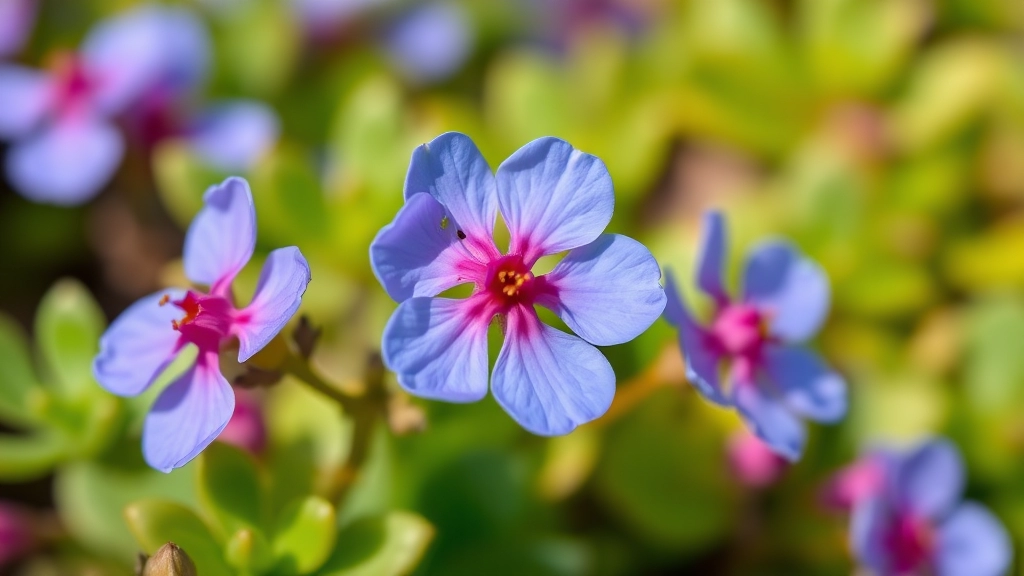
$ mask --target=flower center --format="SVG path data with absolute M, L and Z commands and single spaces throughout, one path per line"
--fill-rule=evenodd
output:
M 525 265 L 520 255 L 507 255 L 492 262 L 489 267 L 487 287 L 488 291 L 500 300 L 509 303 L 529 298 L 533 292 L 535 277 Z
M 712 334 L 723 350 L 730 355 L 745 357 L 755 357 L 759 355 L 762 347 L 767 339 L 767 328 L 765 319 L 758 309 L 752 306 L 744 304 L 728 304 L 720 310 L 711 327 Z
M 893 568 L 899 573 L 911 572 L 926 566 L 932 554 L 934 541 L 933 529 L 924 521 L 909 514 L 901 514 L 893 524 L 885 537 L 885 545 L 890 552 L 893 563 Z
M 184 298 L 172 301 L 168 295 L 164 295 L 160 302 L 161 307 L 169 302 L 181 309 L 186 314 L 179 320 L 172 320 L 172 327 L 181 334 L 182 338 L 194 344 L 203 351 L 218 351 L 221 343 L 229 334 L 233 309 L 229 301 L 223 297 L 207 295 L 189 290 Z
M 54 57 L 51 68 L 56 79 L 55 95 L 55 107 L 58 113 L 71 113 L 81 110 L 89 101 L 96 86 L 96 80 L 91 77 L 81 61 L 76 55 L 68 53 L 61 53 Z

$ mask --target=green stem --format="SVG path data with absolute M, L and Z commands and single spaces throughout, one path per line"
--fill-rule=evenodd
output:
M 340 408 L 353 420 L 353 432 L 348 459 L 342 469 L 338 471 L 328 494 L 329 498 L 340 506 L 358 478 L 369 454 L 374 428 L 378 418 L 383 415 L 386 405 L 386 395 L 380 382 L 371 382 L 362 396 L 353 396 L 346 394 L 323 379 L 313 371 L 306 359 L 291 353 L 283 366 L 284 372 L 291 374 L 312 388 L 339 404 Z

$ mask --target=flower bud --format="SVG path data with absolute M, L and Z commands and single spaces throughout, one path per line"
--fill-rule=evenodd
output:
M 776 481 L 787 467 L 786 461 L 776 454 L 754 435 L 744 431 L 739 431 L 728 442 L 727 454 L 730 466 L 742 484 L 755 488 L 768 486 Z
M 261 406 L 257 397 L 251 392 L 234 388 L 235 396 L 235 405 L 233 413 L 227 425 L 218 437 L 218 441 L 234 445 L 255 455 L 261 454 L 265 450 L 267 433 Z
M 185 552 L 174 543 L 168 542 L 161 547 L 146 563 L 141 576 L 197 576 L 197 571 L 195 565 Z
M 13 504 L 0 502 L 0 568 L 23 557 L 30 553 L 37 546 L 37 537 L 33 528 L 33 519 L 29 511 Z

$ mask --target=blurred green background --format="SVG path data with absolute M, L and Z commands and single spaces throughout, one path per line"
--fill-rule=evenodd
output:
M 293 498 L 315 493 L 339 528 L 334 556 L 318 569 L 323 574 L 401 574 L 417 564 L 420 575 L 853 574 L 846 543 L 847 518 L 821 508 L 821 483 L 869 444 L 945 433 L 958 443 L 970 468 L 969 495 L 991 506 L 1019 544 L 1024 536 L 1024 49 L 1024 2 L 1005 0 L 443 0 L 458 13 L 466 35 L 457 63 L 440 77 L 422 78 L 390 48 L 388 37 L 419 2 L 353 2 L 344 19 L 315 29 L 288 0 L 184 1 L 209 25 L 216 51 L 208 96 L 252 97 L 270 103 L 281 117 L 282 138 L 249 174 L 259 218 L 258 256 L 237 283 L 243 302 L 254 286 L 262 253 L 282 245 L 298 245 L 310 262 L 313 278 L 301 310 L 325 330 L 313 362 L 333 382 L 360 381 L 394 305 L 369 271 L 368 243 L 402 205 L 402 185 L 412 148 L 449 129 L 470 134 L 493 167 L 535 136 L 555 135 L 605 160 L 615 183 L 617 208 L 610 230 L 645 241 L 662 264 L 686 279 L 688 301 L 705 305 L 690 284 L 702 211 L 721 207 L 730 218 L 730 276 L 734 281 L 747 246 L 767 235 L 787 235 L 824 266 L 833 282 L 833 311 L 817 346 L 848 377 L 852 409 L 842 425 L 813 428 L 805 457 L 769 488 L 747 488 L 727 464 L 726 440 L 741 426 L 735 417 L 702 401 L 686 384 L 673 331 L 661 320 L 635 342 L 605 349 L 619 377 L 619 395 L 609 415 L 562 438 L 543 439 L 523 431 L 489 398 L 467 406 L 413 400 L 427 412 L 424 432 L 397 436 L 380 427 L 360 480 L 344 499 L 332 500 L 330 477 L 345 463 L 352 424 L 327 401 L 290 380 L 257 392 L 270 430 L 270 447 L 254 462 L 207 456 L 167 476 L 144 468 L 139 451 L 139 425 L 149 399 L 118 400 L 94 385 L 88 367 L 105 324 L 136 298 L 183 280 L 179 258 L 183 231 L 199 207 L 203 190 L 224 177 L 178 141 L 163 141 L 150 155 L 132 150 L 112 183 L 87 206 L 71 209 L 31 204 L 0 183 L 0 311 L 0 497 L 29 505 L 47 526 L 46 546 L 8 569 L 27 574 L 127 574 L 147 535 L 169 533 L 127 524 L 121 512 L 128 503 L 159 497 L 185 507 L 155 515 L 199 543 L 178 542 L 195 558 L 208 541 L 226 546 L 232 531 L 218 526 L 209 469 L 221 461 L 233 490 L 258 475 L 265 516 L 281 515 Z M 35 29 L 17 61 L 38 67 L 57 49 L 73 49 L 94 22 L 136 4 L 126 0 L 42 0 Z M 450 34 L 426 35 L 425 44 L 450 42 Z

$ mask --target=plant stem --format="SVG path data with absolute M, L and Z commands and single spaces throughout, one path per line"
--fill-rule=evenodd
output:
M 309 386 L 337 403 L 340 407 L 353 421 L 353 431 L 348 459 L 343 467 L 335 474 L 328 492 L 329 499 L 340 506 L 358 478 L 369 454 L 374 429 L 378 418 L 385 414 L 387 394 L 379 377 L 368 378 L 366 391 L 360 396 L 348 395 L 327 382 L 314 372 L 306 359 L 291 353 L 283 366 L 284 372 L 289 373 Z

